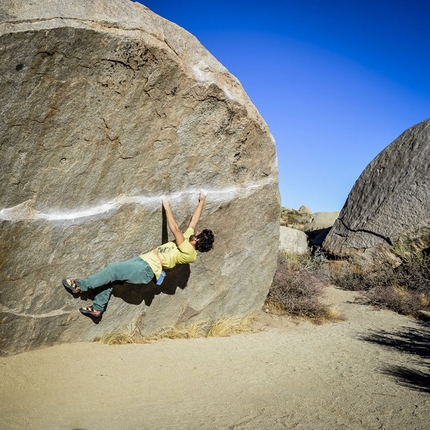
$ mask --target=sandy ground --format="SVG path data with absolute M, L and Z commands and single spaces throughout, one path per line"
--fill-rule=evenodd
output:
M 262 316 L 258 324 L 264 330 L 225 338 L 185 340 L 164 340 L 156 343 L 143 345 L 110 346 L 93 343 L 66 344 L 0 359 L 0 429 L 74 429 L 78 430 L 141 429 L 271 429 L 430 429 L 430 353 L 428 345 L 430 326 L 387 311 L 378 311 L 353 301 L 356 294 L 328 287 L 328 298 L 347 317 L 346 321 L 319 326 L 272 316 Z

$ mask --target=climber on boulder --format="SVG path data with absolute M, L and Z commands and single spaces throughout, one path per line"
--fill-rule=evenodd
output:
M 105 286 L 94 298 L 92 306 L 79 309 L 82 314 L 97 317 L 101 316 L 110 298 L 113 289 L 112 282 L 123 281 L 133 284 L 147 284 L 155 278 L 158 285 L 162 283 L 165 275 L 163 268 L 170 269 L 179 264 L 188 264 L 196 261 L 197 252 L 207 252 L 212 249 L 214 241 L 214 235 L 212 231 L 207 229 L 194 233 L 195 228 L 200 219 L 205 202 L 206 193 L 201 190 L 198 205 L 185 232 L 181 232 L 172 212 L 168 198 L 163 198 L 162 202 L 166 213 L 167 223 L 175 238 L 173 242 L 168 242 L 144 254 L 132 258 L 124 262 L 115 262 L 108 265 L 102 270 L 84 279 L 76 279 L 66 278 L 62 280 L 63 286 L 73 293 L 79 293 Z

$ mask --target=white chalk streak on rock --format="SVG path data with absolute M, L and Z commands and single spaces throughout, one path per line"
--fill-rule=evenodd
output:
M 119 196 L 110 202 L 89 208 L 79 209 L 75 211 L 57 212 L 54 211 L 45 213 L 39 211 L 32 207 L 32 201 L 27 201 L 22 203 L 11 208 L 6 208 L 0 211 L 0 220 L 9 221 L 39 220 L 56 221 L 63 221 L 80 219 L 88 217 L 92 217 L 105 214 L 122 206 L 128 204 L 139 204 L 143 206 L 153 206 L 160 203 L 162 195 L 150 196 L 144 196 Z M 209 195 L 209 199 L 216 202 L 229 201 L 237 197 L 243 197 L 253 193 L 253 191 L 272 181 L 270 179 L 259 183 L 252 184 L 246 187 L 230 187 L 219 190 L 210 190 L 206 189 L 205 192 Z M 169 196 L 171 200 L 179 199 L 185 195 L 199 195 L 199 190 L 193 189 L 192 190 L 182 191 Z M 240 192 L 241 196 L 237 196 Z
M 0 312 L 7 313 L 22 317 L 31 318 L 39 318 L 54 317 L 56 316 L 70 314 L 70 311 L 54 310 L 48 313 L 38 314 L 31 314 L 21 313 L 8 308 L 4 306 L 1 306 L 0 311 Z

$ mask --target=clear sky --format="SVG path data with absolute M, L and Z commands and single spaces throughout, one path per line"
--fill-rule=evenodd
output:
M 194 35 L 231 73 L 237 77 L 267 123 L 276 141 L 279 167 L 280 192 L 283 207 L 296 208 L 306 204 L 313 212 L 340 210 L 356 180 L 367 165 L 378 153 L 408 128 L 430 117 L 430 0 L 285 0 L 281 1 L 231 0 L 140 0 L 140 2 L 159 15 L 181 26 Z

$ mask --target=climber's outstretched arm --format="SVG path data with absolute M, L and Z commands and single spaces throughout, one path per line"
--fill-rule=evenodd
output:
M 198 206 L 197 207 L 194 213 L 190 222 L 189 227 L 195 230 L 196 226 L 200 219 L 203 209 L 205 203 L 206 193 L 207 192 L 201 191 L 200 193 Z
M 170 205 L 170 201 L 167 197 L 163 197 L 162 202 L 165 210 L 167 221 L 169 228 L 172 232 L 175 238 L 177 246 L 181 245 L 185 240 L 184 236 L 179 227 L 173 215 Z

